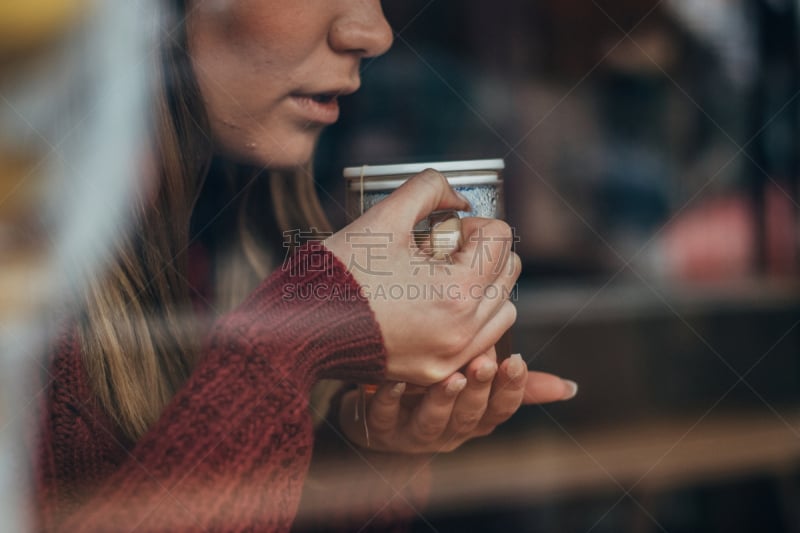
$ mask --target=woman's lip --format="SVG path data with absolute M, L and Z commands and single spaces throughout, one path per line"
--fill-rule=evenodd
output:
M 309 95 L 303 95 L 293 94 L 290 99 L 296 104 L 304 118 L 310 121 L 325 124 L 334 124 L 338 119 L 340 110 L 337 99 L 335 97 L 327 101 L 322 102 L 314 99 Z

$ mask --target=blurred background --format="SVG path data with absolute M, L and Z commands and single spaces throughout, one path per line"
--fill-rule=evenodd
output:
M 416 531 L 681 532 L 800 532 L 800 280 L 798 276 L 800 177 L 800 1 L 796 0 L 527 0 L 384 0 L 383 5 L 396 32 L 394 49 L 379 59 L 364 61 L 362 91 L 344 100 L 342 119 L 322 136 L 316 162 L 320 194 L 337 227 L 345 223 L 343 167 L 353 165 L 504 157 L 506 216 L 520 238 L 517 250 L 526 265 L 518 294 L 519 317 L 512 340 L 533 369 L 555 372 L 580 383 L 578 398 L 563 404 L 525 408 L 491 437 L 434 459 L 435 483 L 429 507 L 420 511 Z M 146 107 L 145 73 L 137 70 L 148 47 L 147 1 L 96 3 L 67 0 L 0 3 L 0 514 L 6 531 L 24 529 L 23 421 L 35 402 L 20 380 L 29 354 L 42 351 L 41 318 L 54 302 L 69 302 L 63 288 L 79 284 L 74 263 L 99 264 L 105 238 L 124 222 L 115 219 L 135 179 Z
M 37 409 L 45 390 L 53 380 L 43 358 L 54 331 L 53 317 L 73 304 L 76 291 L 103 264 L 111 236 L 126 229 L 128 206 L 143 180 L 142 162 L 150 113 L 148 80 L 153 79 L 147 56 L 156 48 L 157 0 L 114 2 L 95 0 L 37 0 L 28 2 L 0 1 L 0 531 L 30 531 L 30 463 L 36 444 Z
M 316 165 L 322 195 L 334 220 L 344 223 L 342 167 L 352 165 L 504 157 L 507 219 L 521 239 L 517 249 L 525 265 L 518 295 L 519 318 L 513 341 L 533 369 L 556 372 L 581 384 L 577 398 L 564 404 L 525 408 L 491 438 L 435 460 L 436 484 L 430 508 L 420 512 L 417 531 L 692 532 L 800 531 L 800 280 L 798 276 L 798 184 L 800 152 L 800 2 L 793 0 L 616 0 L 562 1 L 410 0 L 383 4 L 396 33 L 394 47 L 386 56 L 364 63 L 362 91 L 343 102 L 343 119 L 323 135 Z

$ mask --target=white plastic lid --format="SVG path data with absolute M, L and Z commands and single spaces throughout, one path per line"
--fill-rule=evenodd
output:
M 349 190 L 380 191 L 394 190 L 398 188 L 410 178 L 404 177 L 393 179 L 383 179 L 375 180 L 374 177 L 364 181 L 358 180 L 360 175 L 353 178 L 348 177 L 348 182 Z M 471 173 L 467 175 L 447 176 L 446 178 L 449 184 L 453 187 L 465 187 L 497 184 L 501 181 L 497 173 Z
M 485 159 L 481 160 L 451 161 L 402 164 L 348 167 L 343 170 L 343 176 L 348 179 L 372 178 L 380 176 L 396 176 L 413 175 L 430 168 L 442 172 L 459 172 L 503 170 L 505 166 L 503 159 Z

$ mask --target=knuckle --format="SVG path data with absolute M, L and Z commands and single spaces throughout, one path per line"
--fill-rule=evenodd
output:
M 522 272 L 522 264 L 520 256 L 512 251 L 510 258 L 511 264 L 510 273 L 511 271 L 511 278 L 515 280 L 518 279 Z
M 380 391 L 378 394 L 374 395 L 373 399 L 374 405 L 378 409 L 374 412 L 380 416 L 389 416 L 385 411 L 393 410 L 398 402 L 398 400 L 391 397 L 383 391 Z
M 518 311 L 516 305 L 515 305 L 509 301 L 507 304 L 510 308 L 509 313 L 510 313 L 511 321 L 512 323 L 516 322 L 518 315 Z
M 511 242 L 513 238 L 513 230 L 509 224 L 503 221 L 501 221 L 502 224 L 500 228 L 500 234 L 499 236 Z
M 374 413 L 370 418 L 370 426 L 375 430 L 381 431 L 391 427 L 394 423 L 395 419 L 391 415 Z
M 423 372 L 422 377 L 423 382 L 419 385 L 430 386 L 443 380 L 453 372 L 442 363 L 437 364 L 433 364 L 427 365 Z
M 505 222 L 501 220 L 497 219 L 492 219 L 492 221 L 487 224 L 486 230 L 491 233 L 493 237 L 504 239 L 511 239 L 513 235 L 511 234 L 513 233 L 511 227 Z
M 509 328 L 516 322 L 518 313 L 516 306 L 510 301 L 506 301 L 503 305 L 507 308 L 506 312 L 507 316 L 505 325 L 507 330 Z
M 448 357 L 461 353 L 467 345 L 469 340 L 463 332 L 455 328 L 448 328 L 448 331 L 440 333 L 441 347 L 444 354 Z
M 481 413 L 473 412 L 463 412 L 461 413 L 455 413 L 453 418 L 456 426 L 461 431 L 467 430 L 476 426 L 480 419 L 482 415 Z
M 418 174 L 418 180 L 435 191 L 439 191 L 442 187 L 447 185 L 447 179 L 440 173 L 433 169 L 429 168 Z
M 424 443 L 429 443 L 439 438 L 442 432 L 441 424 L 436 421 L 430 420 L 420 420 L 416 425 L 415 439 Z
M 450 354 L 458 354 L 462 352 L 466 347 L 468 343 L 468 339 L 466 335 L 459 333 L 453 335 L 449 342 L 448 346 Z
M 463 295 L 468 295 L 467 290 L 469 286 L 465 283 L 460 283 L 454 286 L 457 297 L 447 298 L 442 303 L 446 312 L 451 315 L 457 318 L 470 312 L 470 303 L 468 298 L 464 298 Z
M 428 168 L 419 173 L 419 179 L 431 183 L 432 185 L 436 185 L 442 182 L 446 181 L 446 178 L 439 172 L 432 168 Z

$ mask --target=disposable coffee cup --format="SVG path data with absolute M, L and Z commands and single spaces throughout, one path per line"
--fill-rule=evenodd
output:
M 347 184 L 346 208 L 351 221 L 385 198 L 409 179 L 427 169 L 433 169 L 443 174 L 451 186 L 470 201 L 471 208 L 470 212 L 458 212 L 459 217 L 472 216 L 503 219 L 504 215 L 503 206 L 503 185 L 502 172 L 505 167 L 503 159 L 434 162 L 371 166 L 365 165 L 344 168 L 343 174 Z
M 431 213 L 414 229 L 416 235 L 430 235 L 432 252 L 435 258 L 438 248 L 456 247 L 460 242 L 459 224 L 453 224 L 452 218 L 476 217 L 504 219 L 502 173 L 505 167 L 504 159 L 482 159 L 480 160 L 448 161 L 385 165 L 366 165 L 347 167 L 342 171 L 346 182 L 346 208 L 349 220 L 353 220 L 387 197 L 409 179 L 427 169 L 436 170 L 446 178 L 451 187 L 467 199 L 470 204 L 470 211 L 439 211 Z M 511 352 L 511 339 L 508 331 L 498 342 L 495 347 L 499 360 L 508 357 Z

